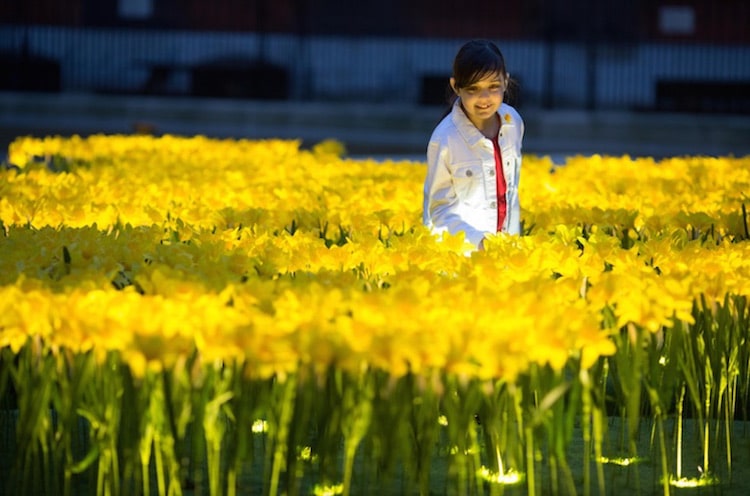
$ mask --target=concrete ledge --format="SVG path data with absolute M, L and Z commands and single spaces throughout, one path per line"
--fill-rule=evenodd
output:
M 444 108 L 395 103 L 385 104 L 360 104 L 327 102 L 257 101 L 178 97 L 174 98 L 84 94 L 9 93 L 0 91 L 0 137 L 3 148 L 17 135 L 130 133 L 146 129 L 158 134 L 198 135 L 257 139 L 270 138 L 301 139 L 306 146 L 331 137 L 343 141 L 352 154 L 403 155 L 423 155 L 432 129 L 444 113 Z M 547 111 L 539 109 L 519 108 L 526 124 L 525 152 L 537 154 L 592 154 L 668 156 L 681 155 L 750 155 L 750 117 L 732 115 L 560 110 Z

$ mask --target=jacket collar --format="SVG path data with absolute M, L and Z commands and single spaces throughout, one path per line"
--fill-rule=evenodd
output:
M 451 117 L 453 122 L 456 126 L 463 139 L 472 147 L 483 141 L 485 137 L 468 118 L 462 108 L 460 102 L 460 98 L 457 98 L 453 105 L 451 112 Z M 508 128 L 514 125 L 511 115 L 506 108 L 506 104 L 502 103 L 497 112 L 500 118 L 501 131 L 508 131 Z

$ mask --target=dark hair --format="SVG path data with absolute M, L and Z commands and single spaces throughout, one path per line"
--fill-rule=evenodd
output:
M 455 81 L 456 88 L 465 88 L 481 80 L 490 75 L 499 74 L 508 77 L 504 58 L 496 44 L 488 40 L 476 39 L 467 42 L 461 47 L 455 57 L 453 65 L 453 77 Z M 446 99 L 448 106 L 442 115 L 441 119 L 450 114 L 451 108 L 457 97 L 451 86 L 446 84 Z M 515 88 L 515 81 L 509 78 L 506 93 Z
M 493 42 L 479 39 L 467 42 L 460 48 L 454 60 L 453 67 L 453 76 L 456 88 L 464 88 L 473 84 L 481 80 L 490 75 L 499 74 L 505 77 L 507 74 L 504 57 L 499 49 Z

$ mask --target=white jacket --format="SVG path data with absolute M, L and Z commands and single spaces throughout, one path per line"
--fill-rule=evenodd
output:
M 424 185 L 423 223 L 436 234 L 447 231 L 453 234 L 463 230 L 468 241 L 477 247 L 486 234 L 497 232 L 497 193 L 493 142 L 484 136 L 471 122 L 462 109 L 458 98 L 450 113 L 437 125 L 430 139 L 427 151 L 427 173 Z M 498 108 L 501 124 L 498 139 L 501 151 L 504 175 L 507 186 L 506 196 L 507 212 L 502 231 L 512 234 L 520 234 L 520 206 L 518 192 L 522 156 L 521 150 L 524 127 L 523 120 L 513 107 L 504 103 Z

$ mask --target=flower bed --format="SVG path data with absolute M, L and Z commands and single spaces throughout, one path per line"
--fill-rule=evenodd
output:
M 0 185 L 0 403 L 5 428 L 0 448 L 13 466 L 1 477 L 20 494 L 256 494 L 429 494 L 570 494 L 609 491 L 612 460 L 650 460 L 657 475 L 641 482 L 632 463 L 632 488 L 669 494 L 685 483 L 731 483 L 735 418 L 744 418 L 748 402 L 750 258 L 747 206 L 750 187 L 750 158 L 685 157 L 662 160 L 574 156 L 559 168 L 543 157 L 525 157 L 521 190 L 524 237 L 497 235 L 468 257 L 461 235 L 436 240 L 420 225 L 423 163 L 342 159 L 338 143 L 325 141 L 307 152 L 295 141 L 240 141 L 174 137 L 94 136 L 15 140 Z M 694 441 L 700 456 L 682 464 L 687 441 Z M 686 441 L 685 425 L 695 433 Z M 614 433 L 612 418 L 622 420 Z

